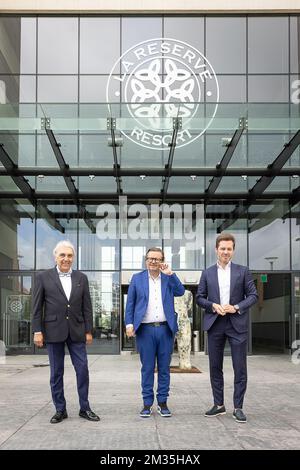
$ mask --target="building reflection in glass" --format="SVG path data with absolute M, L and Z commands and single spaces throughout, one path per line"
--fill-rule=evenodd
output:
M 88 276 L 93 310 L 93 319 L 94 329 L 93 334 L 94 340 L 93 344 L 89 349 L 89 353 L 96 349 L 98 354 L 107 353 L 113 354 L 118 353 L 120 348 L 119 344 L 120 330 L 120 293 L 119 274 L 116 272 L 84 272 Z

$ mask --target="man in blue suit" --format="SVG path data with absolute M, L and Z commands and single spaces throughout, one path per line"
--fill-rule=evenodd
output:
M 233 235 L 228 233 L 221 233 L 216 240 L 216 247 L 217 263 L 203 272 L 199 284 L 196 298 L 198 305 L 205 309 L 204 322 L 204 329 L 208 334 L 208 348 L 211 383 L 214 401 L 214 406 L 204 414 L 207 418 L 222 415 L 226 413 L 224 401 L 223 358 L 226 339 L 228 339 L 231 349 L 232 361 L 234 372 L 234 393 L 233 398 L 234 406 L 233 417 L 237 422 L 245 423 L 247 419 L 242 409 L 247 383 L 247 347 L 249 312 L 249 308 L 256 303 L 258 298 L 255 286 L 248 268 L 231 262 L 235 247 L 235 239 Z
M 146 256 L 146 265 L 147 269 L 133 276 L 129 287 L 125 315 L 126 333 L 128 337 L 136 336 L 136 341 L 141 361 L 142 391 L 144 406 L 140 413 L 140 417 L 147 418 L 151 416 L 154 397 L 153 391 L 155 364 L 157 359 L 158 381 L 157 393 L 158 413 L 163 417 L 170 417 L 171 413 L 167 405 L 170 383 L 170 365 L 173 348 L 174 336 L 178 329 L 177 318 L 174 308 L 174 296 L 182 296 L 185 290 L 179 279 L 164 262 L 164 252 L 159 248 L 154 247 L 148 250 Z

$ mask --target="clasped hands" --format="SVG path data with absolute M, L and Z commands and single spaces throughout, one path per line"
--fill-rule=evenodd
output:
M 236 310 L 233 305 L 228 304 L 224 305 L 213 303 L 212 306 L 213 310 L 218 314 L 224 316 L 228 313 L 236 313 Z

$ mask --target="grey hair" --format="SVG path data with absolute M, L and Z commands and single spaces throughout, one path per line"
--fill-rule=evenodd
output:
M 63 246 L 71 248 L 73 251 L 74 257 L 76 253 L 74 245 L 68 240 L 65 240 L 58 242 L 53 251 L 53 254 L 55 257 L 60 247 L 61 248 Z

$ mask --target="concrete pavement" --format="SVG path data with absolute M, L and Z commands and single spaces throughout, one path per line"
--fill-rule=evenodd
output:
M 142 403 L 140 392 L 140 367 L 139 358 L 136 354 L 123 356 L 89 355 L 90 381 L 90 403 L 93 410 L 102 417 L 99 423 L 88 422 L 78 416 L 79 409 L 77 395 L 75 374 L 68 355 L 66 359 L 65 376 L 65 391 L 69 418 L 53 426 L 49 421 L 54 412 L 49 385 L 49 369 L 47 356 L 8 356 L 0 366 L 0 449 L 54 449 L 125 450 L 140 449 L 144 450 L 257 449 L 300 449 L 300 365 L 292 364 L 290 356 L 252 356 L 248 357 L 249 380 L 244 409 L 249 421 L 245 424 L 239 424 L 232 419 L 233 376 L 230 357 L 225 357 L 224 363 L 225 379 L 225 403 L 228 414 L 215 418 L 204 418 L 204 412 L 212 405 L 207 356 L 199 355 L 192 357 L 192 364 L 200 368 L 202 374 L 185 374 L 171 373 L 171 391 L 168 403 L 173 413 L 172 418 L 162 418 L 156 412 L 148 419 L 143 419 L 138 416 Z M 174 355 L 172 364 L 178 364 L 178 358 Z

